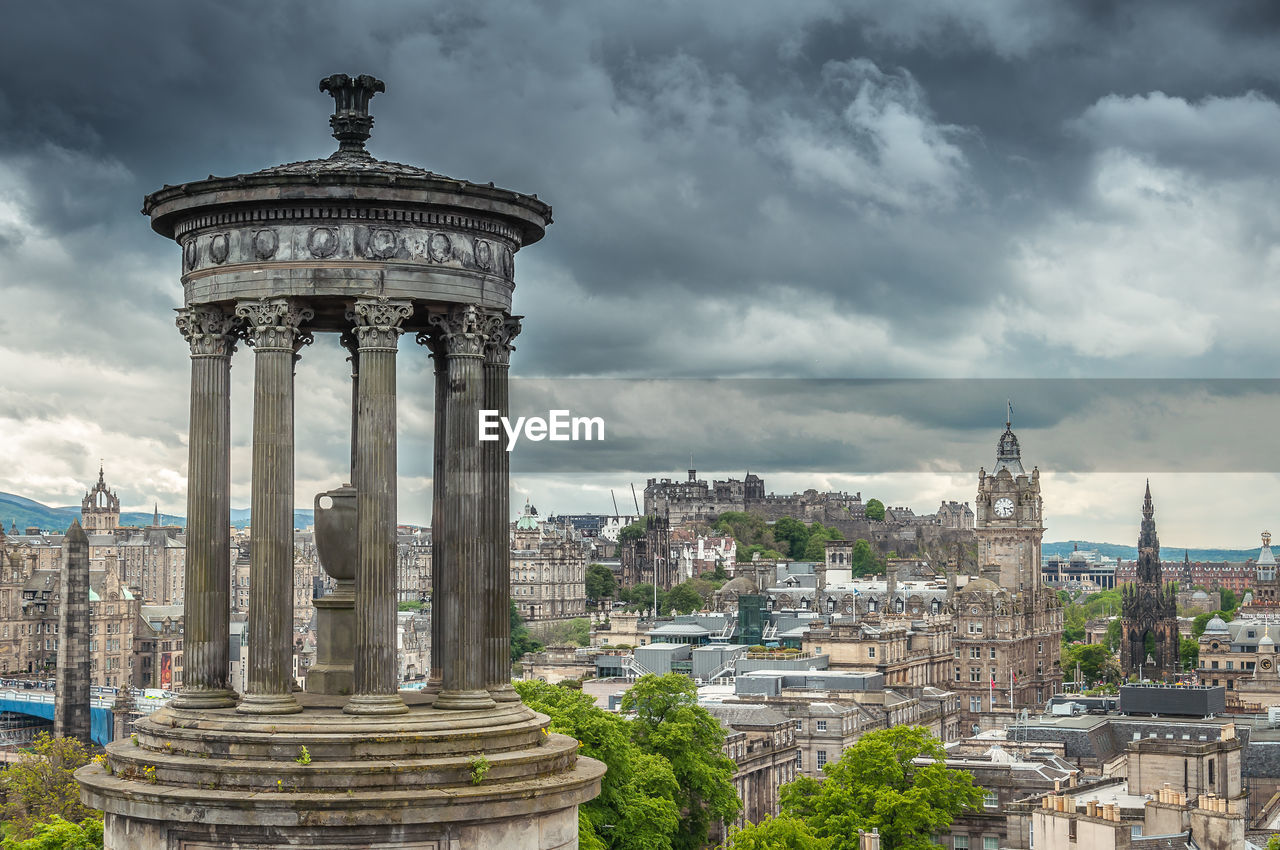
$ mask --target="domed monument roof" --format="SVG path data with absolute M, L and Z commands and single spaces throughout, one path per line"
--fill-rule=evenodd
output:
M 720 593 L 727 593 L 732 592 L 740 595 L 757 593 L 758 589 L 753 581 L 748 576 L 740 576 L 731 580 L 720 588 Z
M 993 594 L 1001 594 L 1008 595 L 1008 591 L 1004 588 L 989 579 L 979 577 L 972 579 L 960 589 L 960 593 L 968 593 L 973 592 Z
M 369 100 L 386 86 L 372 76 L 335 74 L 322 80 L 319 87 L 333 96 L 336 105 L 329 124 L 340 148 L 327 158 L 288 163 L 245 174 L 167 185 L 145 198 L 142 212 L 150 217 L 153 230 L 181 244 L 183 281 L 187 304 L 233 303 L 243 299 L 290 296 L 307 298 L 315 314 L 309 328 L 314 331 L 343 331 L 351 298 L 373 291 L 390 299 L 410 299 L 419 305 L 404 325 L 407 332 L 422 330 L 427 304 L 472 303 L 483 309 L 509 310 L 514 286 L 514 254 L 542 238 L 551 220 L 551 207 L 535 196 L 450 178 L 416 166 L 378 160 L 364 149 L 374 121 L 369 114 Z
M 1216 615 L 1208 621 L 1205 631 L 1206 634 L 1229 634 L 1229 630 L 1225 621 Z

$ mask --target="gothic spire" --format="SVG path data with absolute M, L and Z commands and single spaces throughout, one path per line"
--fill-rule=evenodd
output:
M 1138 543 L 1139 556 L 1137 570 L 1137 578 L 1140 583 L 1147 582 L 1161 583 L 1161 575 L 1159 545 L 1154 516 L 1154 510 L 1149 481 L 1148 479 L 1143 503 L 1141 528 Z

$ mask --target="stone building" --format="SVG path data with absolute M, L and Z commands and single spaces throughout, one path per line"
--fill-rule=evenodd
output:
M 806 630 L 803 645 L 805 651 L 827 653 L 832 669 L 859 670 L 884 674 L 886 687 L 919 688 L 929 686 L 948 687 L 953 657 L 954 630 L 953 619 L 949 614 L 882 614 L 872 611 L 858 618 L 843 618 Z
M 822 767 L 829 762 L 835 761 L 869 728 L 877 728 L 876 720 L 869 711 L 856 704 L 817 699 L 792 693 L 774 696 L 754 696 L 743 694 L 737 696 L 735 702 L 726 705 L 759 703 L 786 717 L 794 725 L 794 735 L 797 748 L 795 768 L 796 774 L 819 778 L 823 777 Z
M 41 558 L 32 555 L 27 546 L 14 550 L 0 546 L 0 624 L 0 676 L 44 677 L 55 675 L 58 642 L 59 580 L 62 565 L 48 569 L 40 568 Z M 118 559 L 112 554 L 97 561 L 90 560 L 89 583 L 90 620 L 88 639 L 91 684 L 116 687 L 126 684 L 136 684 L 141 665 L 134 652 L 133 642 L 140 604 L 125 581 Z
M 1180 649 L 1177 614 L 1176 591 L 1162 582 L 1153 504 L 1148 481 L 1143 504 L 1141 529 L 1138 541 L 1139 555 L 1136 584 L 1123 586 L 1122 629 L 1120 654 L 1121 670 L 1124 675 L 1136 674 L 1140 671 L 1145 678 L 1156 680 L 1173 676 L 1179 668 Z
M 585 585 L 586 559 L 583 549 L 570 530 L 541 521 L 534 506 L 526 503 L 522 516 L 516 521 L 511 535 L 510 570 L 511 597 L 523 618 L 528 622 L 563 620 L 587 616 L 587 606 Z
M 1063 611 L 1055 593 L 1043 585 L 1041 575 L 1041 544 L 1045 526 L 1038 468 L 1027 474 L 1022 463 L 1019 443 L 1011 428 L 1011 412 L 1004 432 L 998 440 L 996 461 L 990 474 L 980 468 L 975 523 L 981 575 L 956 588 L 952 602 L 955 630 L 953 679 L 949 686 L 960 694 L 960 707 L 967 721 L 975 725 L 983 713 L 999 706 L 1006 709 L 1037 708 L 1062 687 L 1061 646 Z
M 432 554 L 431 534 L 429 529 L 414 529 L 410 531 L 401 531 L 398 536 L 397 575 L 397 586 L 398 602 L 419 602 L 429 597 L 431 586 Z
M 800 751 L 797 745 L 794 722 L 771 707 L 763 704 L 704 703 L 704 707 L 729 732 L 724 750 L 737 766 L 733 781 L 743 806 L 736 826 L 760 822 L 767 816 L 777 815 L 780 810 L 779 787 L 795 778 L 797 770 L 797 756 Z

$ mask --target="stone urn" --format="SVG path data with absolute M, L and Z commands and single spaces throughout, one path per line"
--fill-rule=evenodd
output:
M 348 484 L 336 489 L 316 495 L 314 506 L 315 543 L 321 566 L 329 576 L 340 582 L 349 583 L 355 579 L 356 554 L 357 490 Z

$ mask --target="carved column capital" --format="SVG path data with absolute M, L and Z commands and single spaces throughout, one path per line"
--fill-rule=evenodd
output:
M 510 354 L 515 348 L 512 342 L 521 330 L 521 321 L 523 317 L 507 315 L 503 313 L 488 314 L 486 323 L 487 339 L 485 347 L 486 363 L 505 365 L 509 364 Z
M 234 353 L 239 332 L 239 320 L 229 311 L 219 307 L 204 305 L 177 309 L 176 325 L 190 346 L 192 356 L 229 356 Z
M 446 355 L 450 357 L 482 357 L 487 337 L 484 324 L 485 316 L 475 305 L 456 305 L 444 313 L 436 313 L 428 316 L 428 324 L 435 330 L 432 334 L 437 340 Z
M 245 301 L 237 303 L 236 315 L 245 321 L 246 343 L 258 350 L 282 350 L 295 352 L 313 340 L 312 334 L 300 326 L 314 317 L 314 311 L 293 299 L 277 298 Z
M 399 336 L 403 331 L 402 324 L 413 312 L 412 302 L 405 300 L 398 300 L 380 297 L 357 299 L 353 309 L 346 314 L 346 318 L 354 323 L 353 331 L 359 350 L 397 350 Z

